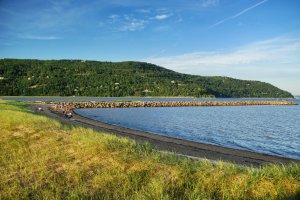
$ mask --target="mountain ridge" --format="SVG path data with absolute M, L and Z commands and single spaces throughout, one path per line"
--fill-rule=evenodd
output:
M 268 83 L 251 80 L 243 80 L 222 76 L 204 76 L 184 74 L 149 63 L 133 61 L 115 62 L 108 62 L 81 60 L 48 60 L 26 59 L 0 59 L 0 95 L 7 96 L 89 96 L 117 97 L 128 96 L 183 96 L 206 97 L 247 97 L 254 97 L 293 98 L 292 94 L 286 91 L 280 89 Z

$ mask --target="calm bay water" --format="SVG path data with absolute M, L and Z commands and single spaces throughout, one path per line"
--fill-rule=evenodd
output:
M 214 107 L 189 107 L 155 108 L 124 108 L 102 109 L 81 109 L 75 111 L 82 115 L 96 120 L 129 128 L 182 139 L 240 149 L 298 159 L 300 159 L 300 105 L 296 106 L 236 106 Z M 300 99 L 296 100 L 300 104 Z

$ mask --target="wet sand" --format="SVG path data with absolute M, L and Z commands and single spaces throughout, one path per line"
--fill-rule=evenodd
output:
M 165 151 L 169 151 L 177 154 L 200 158 L 205 158 L 211 160 L 220 160 L 227 161 L 241 165 L 252 166 L 259 166 L 270 163 L 280 163 L 285 164 L 295 162 L 300 164 L 300 160 L 298 160 L 287 158 L 252 152 L 243 150 L 239 150 L 230 148 L 207 144 L 195 142 L 158 135 L 141 131 L 134 130 L 105 123 L 96 121 L 79 115 L 73 111 L 73 118 L 69 119 L 65 118 L 63 114 L 55 112 L 49 110 L 49 105 L 45 104 L 32 104 L 30 107 L 31 110 L 36 111 L 37 106 L 41 106 L 43 109 L 42 113 L 58 120 L 64 124 L 71 125 L 87 127 L 92 129 L 109 133 L 134 139 L 138 141 L 144 142 L 146 141 L 150 143 L 154 146 L 159 150 Z

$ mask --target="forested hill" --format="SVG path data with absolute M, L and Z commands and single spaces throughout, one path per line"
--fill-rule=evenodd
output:
M 51 96 L 101 96 L 106 97 L 137 96 L 183 96 L 206 97 L 210 96 L 219 97 L 293 97 L 291 94 L 267 83 L 256 81 L 247 81 L 235 79 L 227 77 L 209 77 L 190 75 L 178 73 L 152 64 L 139 62 L 106 62 L 75 60 L 42 60 L 8 59 L 0 59 L 0 95 L 21 95 L 40 96 L 44 95 Z

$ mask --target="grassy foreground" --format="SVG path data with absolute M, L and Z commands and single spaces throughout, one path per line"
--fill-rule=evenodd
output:
M 279 165 L 270 165 L 258 169 L 252 168 L 240 168 L 231 164 L 219 162 L 215 166 L 208 161 L 194 161 L 158 152 L 147 143 L 138 143 L 132 140 L 94 131 L 90 129 L 66 126 L 50 118 L 27 111 L 24 104 L 10 101 L 0 101 L 0 199 L 133 199 L 300 199 L 300 166 L 295 163 L 287 166 Z

